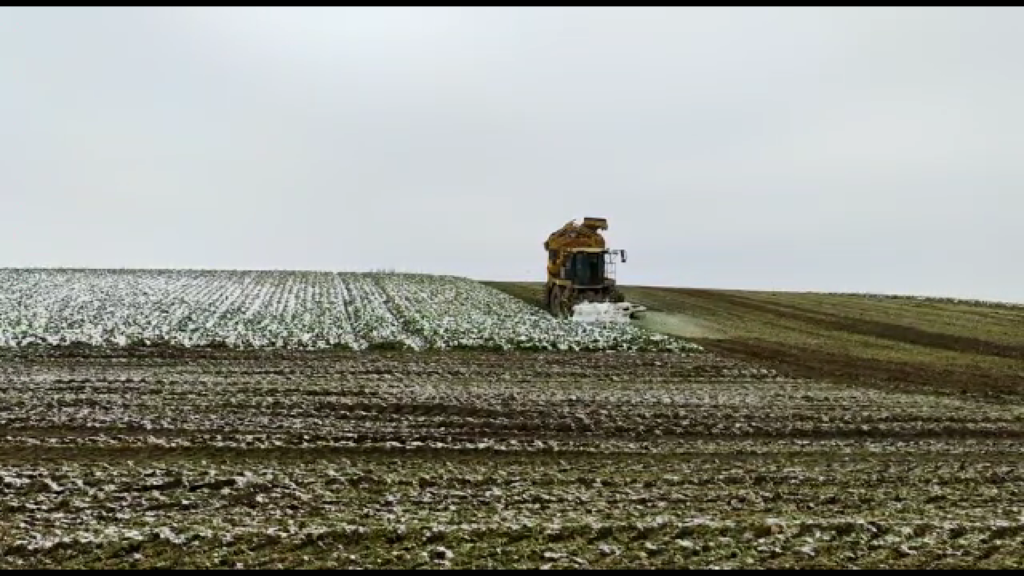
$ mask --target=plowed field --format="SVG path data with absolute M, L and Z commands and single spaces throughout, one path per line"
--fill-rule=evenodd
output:
M 84 349 L 9 349 L 0 354 L 0 567 L 605 567 L 1018 567 L 1024 564 L 1024 410 L 1014 401 L 854 385 L 788 376 L 712 352 L 390 352 Z

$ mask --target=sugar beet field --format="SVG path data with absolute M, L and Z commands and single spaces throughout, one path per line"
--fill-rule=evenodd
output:
M 1019 307 L 840 295 L 808 295 L 630 288 L 626 296 L 664 314 L 683 314 L 703 331 L 687 341 L 637 327 L 585 327 L 547 317 L 536 306 L 536 284 L 478 284 L 459 278 L 405 275 L 249 272 L 2 270 L 0 282 L 0 567 L 446 568 L 765 567 L 1024 567 L 1024 405 L 1021 401 L 1024 315 Z

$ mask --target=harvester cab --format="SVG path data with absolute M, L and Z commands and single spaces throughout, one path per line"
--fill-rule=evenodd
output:
M 567 256 L 560 271 L 561 278 L 570 281 L 578 289 L 594 289 L 602 287 L 606 282 L 614 282 L 614 261 L 609 250 L 597 248 L 572 248 L 567 250 Z
M 625 302 L 623 294 L 617 289 L 615 275 L 616 260 L 626 262 L 626 251 L 606 249 L 604 237 L 599 232 L 608 228 L 606 219 L 588 217 L 579 225 L 572 221 L 550 235 L 544 246 L 548 253 L 548 272 L 545 292 L 547 307 L 555 317 L 575 319 L 584 322 L 616 321 L 627 322 L 645 308 Z

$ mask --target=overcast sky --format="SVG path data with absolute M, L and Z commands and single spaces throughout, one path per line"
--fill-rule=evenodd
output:
M 485 278 L 543 280 L 546 236 L 572 218 L 606 216 L 610 244 L 630 251 L 618 274 L 621 283 L 733 288 L 918 293 L 1024 301 L 1024 11 L 1018 8 L 82 8 L 1 8 L 0 18 L 0 266 L 267 268 L 349 270 L 388 268 Z

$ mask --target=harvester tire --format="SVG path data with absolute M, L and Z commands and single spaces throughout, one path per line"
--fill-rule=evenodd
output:
M 550 296 L 549 308 L 554 316 L 561 319 L 570 317 L 572 313 L 572 307 L 569 289 L 561 286 L 556 285 L 552 288 Z
M 571 318 L 573 314 L 574 299 L 574 295 L 571 289 L 565 286 L 560 293 L 559 301 L 561 312 L 561 318 Z
M 561 291 L 560 287 L 556 285 L 550 288 L 548 292 L 548 309 L 553 316 L 557 318 L 561 317 L 560 295 Z

